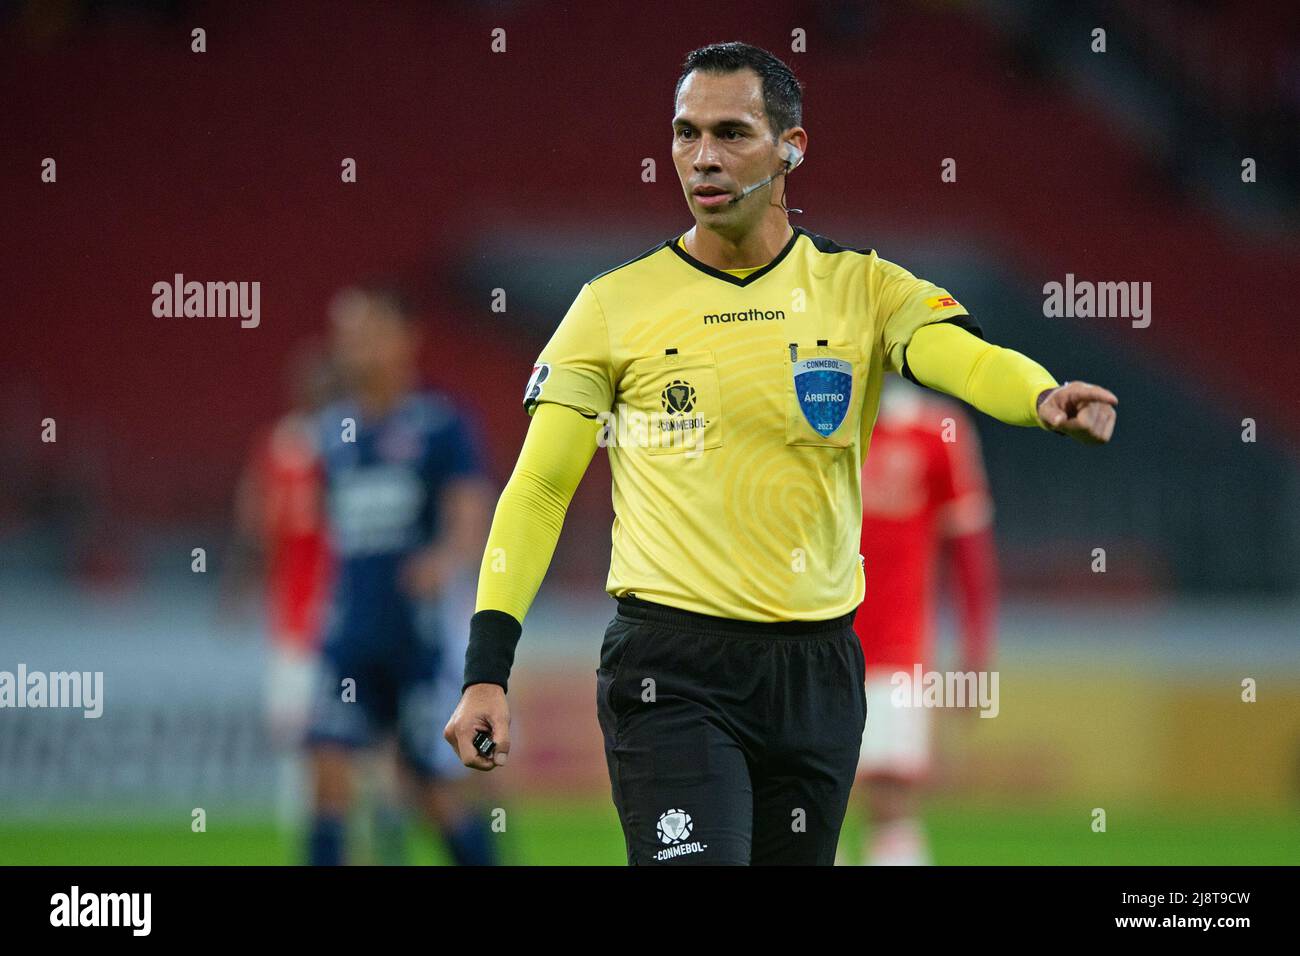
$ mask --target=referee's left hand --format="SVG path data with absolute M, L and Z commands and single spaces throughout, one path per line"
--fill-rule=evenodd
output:
M 444 729 L 444 738 L 465 766 L 482 771 L 489 771 L 505 764 L 510 747 L 509 725 L 510 721 L 509 709 L 504 690 L 498 684 L 480 683 L 466 687 L 460 701 Z M 487 731 L 496 745 L 492 757 L 485 757 L 478 753 L 473 744 L 474 736 L 481 731 Z
M 1081 381 L 1069 381 L 1058 387 L 1044 392 L 1039 398 L 1038 413 L 1040 420 L 1054 431 L 1067 435 L 1084 444 L 1100 444 L 1108 442 L 1114 430 L 1117 414 L 1114 407 L 1118 402 L 1117 397 L 1107 389 Z

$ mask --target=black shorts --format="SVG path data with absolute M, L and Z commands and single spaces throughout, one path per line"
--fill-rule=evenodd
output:
M 766 624 L 712 617 L 624 597 L 606 632 L 597 677 L 597 706 L 615 803 L 625 835 L 629 864 L 832 864 L 856 769 L 866 714 L 863 653 L 852 626 L 853 613 L 828 621 Z

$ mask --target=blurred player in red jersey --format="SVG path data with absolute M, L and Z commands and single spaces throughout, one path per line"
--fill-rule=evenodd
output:
M 278 757 L 277 808 L 282 825 L 292 825 L 302 814 L 306 779 L 299 750 L 309 717 L 324 606 L 328 592 L 330 560 L 323 505 L 323 474 L 318 451 L 314 415 L 336 393 L 336 379 L 323 344 L 312 341 L 301 346 L 288 367 L 292 410 L 259 432 L 238 490 L 237 517 L 243 540 L 262 554 L 270 647 L 264 695 L 266 727 Z
M 891 375 L 886 384 L 863 472 L 863 527 L 861 548 L 867 580 L 866 596 L 855 617 L 855 628 L 864 648 L 868 713 L 859 766 L 859 779 L 867 783 L 872 832 L 862 858 L 870 865 L 925 865 L 931 860 L 919 812 L 919 791 L 930 765 L 930 709 L 894 706 L 892 676 L 901 671 L 912 677 L 916 663 L 927 672 L 933 665 L 937 570 L 943 543 L 948 543 L 958 593 L 963 652 L 958 671 L 983 671 L 991 656 L 996 605 L 996 560 L 991 531 L 992 509 L 976 429 L 959 405 Z

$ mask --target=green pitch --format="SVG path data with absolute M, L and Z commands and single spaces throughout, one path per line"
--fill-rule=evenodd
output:
M 1092 832 L 1088 806 L 1035 810 L 1009 810 L 936 802 L 925 815 L 937 864 L 1228 865 L 1300 863 L 1300 818 L 1293 814 L 1239 814 L 1226 811 L 1110 809 L 1107 833 Z M 207 833 L 190 834 L 185 816 L 177 829 L 155 824 L 86 825 L 0 823 L 0 864 L 71 865 L 276 865 L 298 863 L 301 841 L 268 825 L 225 826 L 209 817 Z M 621 832 L 608 798 L 560 804 L 535 800 L 508 808 L 507 831 L 500 836 L 504 862 L 528 865 L 622 865 L 625 861 Z M 410 838 L 412 863 L 442 863 L 447 860 L 436 840 L 414 826 Z M 850 815 L 840 845 L 847 860 L 856 862 L 865 829 Z

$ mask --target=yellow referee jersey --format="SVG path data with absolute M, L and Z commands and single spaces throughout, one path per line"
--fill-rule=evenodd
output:
M 732 274 L 700 263 L 672 239 L 585 283 L 535 365 L 524 402 L 530 414 L 539 402 L 559 403 L 602 421 L 613 478 L 614 523 L 607 590 L 697 612 L 751 621 L 820 620 L 844 614 L 858 607 L 865 593 L 860 544 L 861 473 L 886 369 L 903 373 L 906 344 L 922 325 L 948 320 L 978 330 L 948 292 L 865 249 L 850 249 L 794 225 L 791 238 L 769 265 Z

